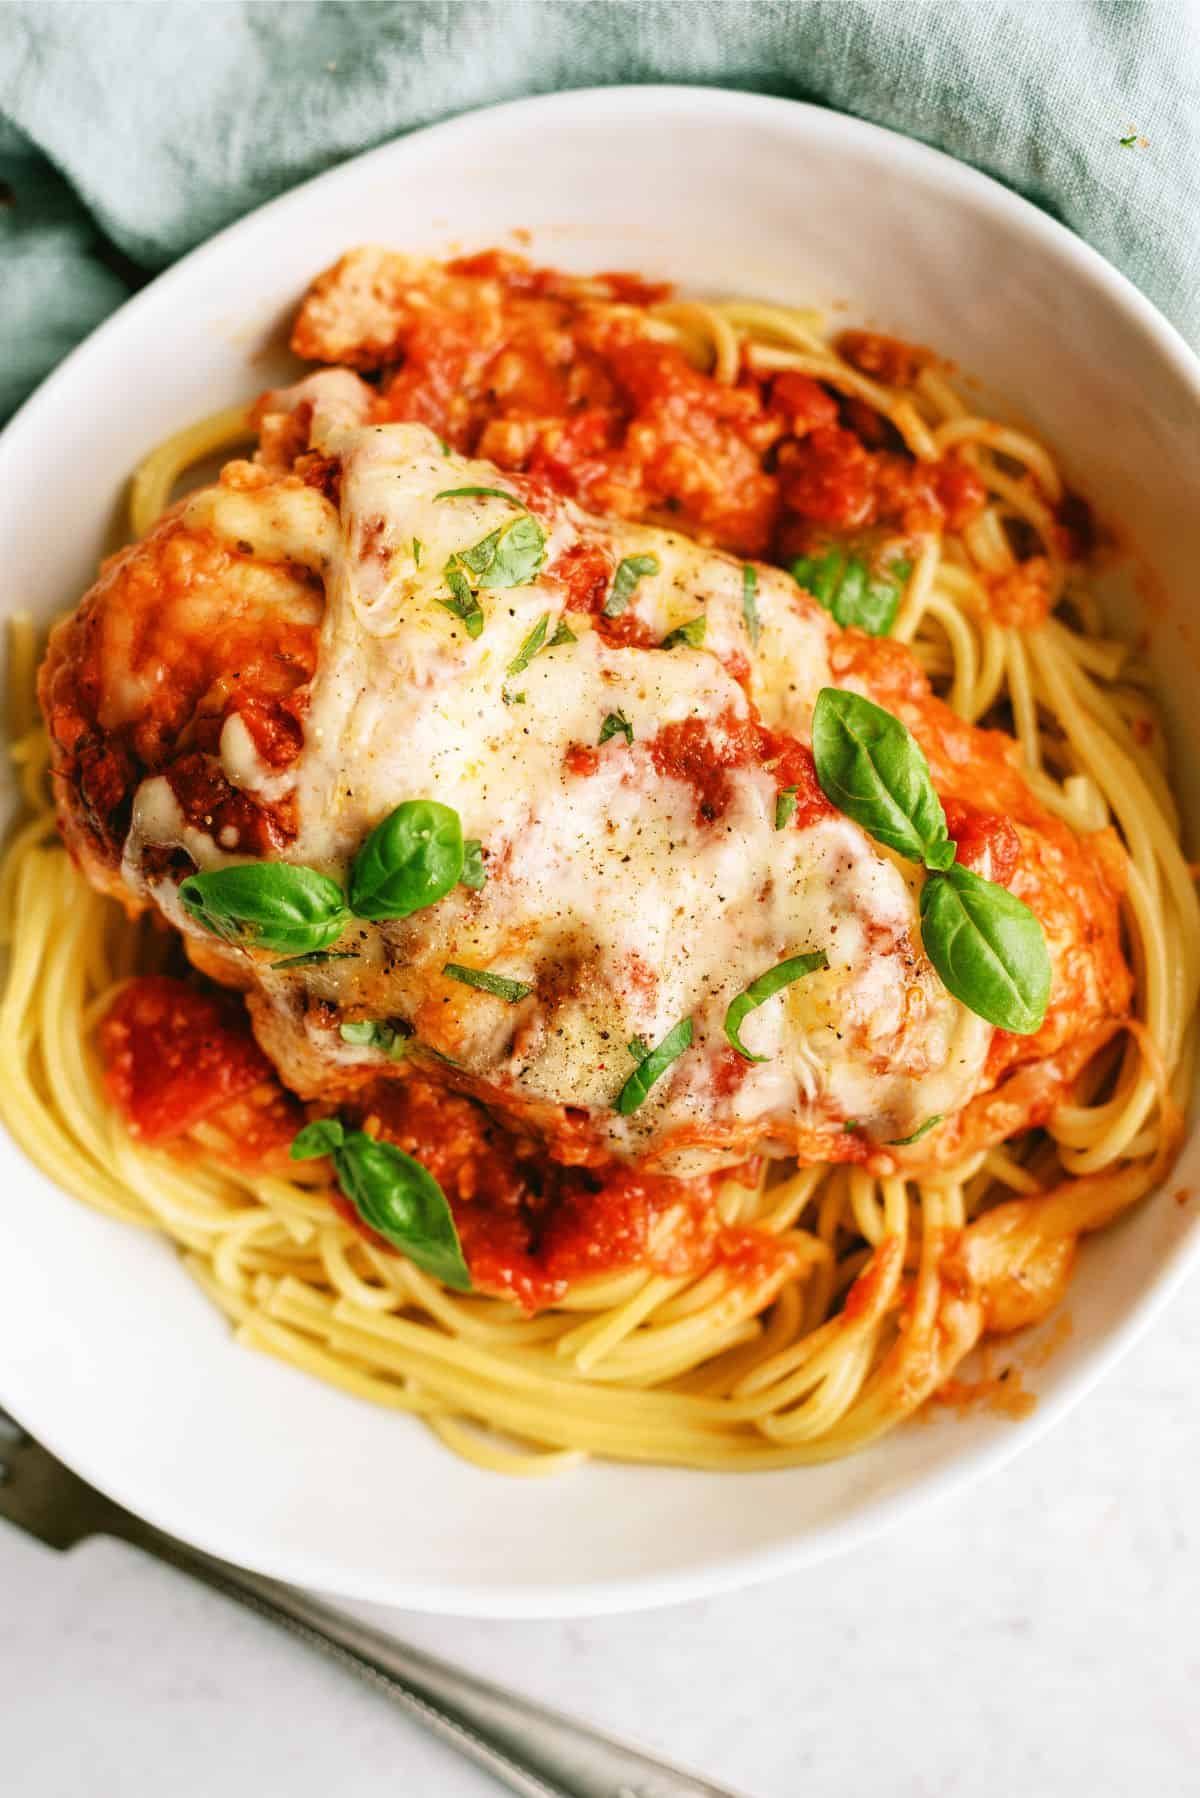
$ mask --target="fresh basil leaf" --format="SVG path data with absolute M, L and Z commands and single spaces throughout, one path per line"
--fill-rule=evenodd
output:
M 792 577 L 812 594 L 842 628 L 856 628 L 876 637 L 889 634 L 895 622 L 904 583 L 911 571 L 911 563 L 896 560 L 878 574 L 871 575 L 866 562 L 835 547 L 822 556 L 799 558 L 791 564 Z
M 535 990 L 532 985 L 492 973 L 486 970 L 476 969 L 454 963 L 446 963 L 442 970 L 444 975 L 465 985 L 488 993 L 511 1004 L 516 1003 L 530 995 Z
M 415 567 L 420 569 L 424 549 L 424 545 L 419 538 L 413 537 L 412 542 L 412 553 Z
M 644 1101 L 653 1085 L 673 1062 L 686 1051 L 693 1041 L 693 1023 L 689 1016 L 676 1024 L 657 1046 L 646 1053 L 621 1089 L 615 1101 L 615 1111 L 624 1116 L 632 1114 Z M 638 1038 L 638 1047 L 645 1048 Z
M 948 841 L 944 812 L 932 782 L 925 755 L 902 721 L 861 696 L 842 689 L 823 688 L 817 698 L 812 723 L 812 747 L 818 781 L 827 798 L 879 842 L 911 860 L 921 863 L 932 851 L 936 863 L 946 854 L 940 845 Z
M 650 1052 L 649 1047 L 641 1036 L 632 1038 L 627 1046 L 629 1054 L 639 1063 L 645 1060 Z
M 742 610 L 748 636 L 753 649 L 757 649 L 760 636 L 760 623 L 757 606 L 758 579 L 756 570 L 752 564 L 746 564 L 743 568 L 743 587 Z
M 507 667 L 506 672 L 509 676 L 518 674 L 526 668 L 542 648 L 546 638 L 549 621 L 549 613 L 543 613 L 522 643 L 516 655 Z
M 682 644 L 697 648 L 704 642 L 706 631 L 706 616 L 702 614 L 673 629 L 662 641 L 659 647 L 667 651 Z
M 460 884 L 472 890 L 481 890 L 486 882 L 486 872 L 483 860 L 481 840 L 477 839 L 465 839 L 464 844 L 464 855 L 463 868 L 459 878 Z
M 345 1137 L 345 1130 L 337 1118 L 325 1118 L 310 1123 L 300 1130 L 292 1142 L 290 1149 L 290 1159 L 299 1161 L 333 1154 L 341 1147 Z
M 484 614 L 474 593 L 460 566 L 448 561 L 444 570 L 444 577 L 450 590 L 451 597 L 446 599 L 439 598 L 434 602 L 463 622 L 469 636 L 474 639 L 480 635 L 484 627 Z
M 525 704 L 527 700 L 527 693 L 523 690 L 515 694 L 510 694 L 506 689 L 502 689 L 501 694 L 502 702 L 506 705 Z
M 575 633 L 571 631 L 564 619 L 560 618 L 553 636 L 545 648 L 552 649 L 577 641 Z
M 478 577 L 478 587 L 490 589 L 507 589 L 531 583 L 542 565 L 545 555 L 545 534 L 540 523 L 532 514 L 525 512 L 500 532 L 494 554 L 488 566 Z
M 315 951 L 283 958 L 270 964 L 273 969 L 287 969 L 323 965 L 330 962 L 346 959 L 356 959 L 356 952 Z
M 394 1060 L 401 1060 L 406 1053 L 407 1043 L 404 1034 L 384 1019 L 345 1022 L 340 1027 L 340 1035 L 343 1041 L 353 1045 L 374 1048 Z
M 1051 964 L 1042 926 L 1031 909 L 1006 889 L 956 864 L 944 873 L 932 873 L 925 882 L 920 899 L 922 941 L 930 961 L 947 989 L 964 1005 L 996 1027 L 1027 1036 L 1036 1032 L 1044 1022 L 1051 982 Z
M 607 715 L 602 725 L 598 741 L 601 746 L 615 735 L 624 735 L 628 746 L 632 746 L 634 739 L 633 726 L 622 710 Z
M 420 1269 L 454 1289 L 469 1292 L 472 1283 L 448 1201 L 438 1182 L 420 1162 L 392 1145 L 358 1131 L 347 1133 L 333 1160 L 341 1189 L 367 1224 L 400 1251 Z
M 510 491 L 483 485 L 467 485 L 437 492 L 434 496 L 436 501 L 460 497 L 497 497 L 505 500 L 522 511 L 528 510 L 523 501 L 516 495 Z
M 430 800 L 408 800 L 394 809 L 369 835 L 353 861 L 350 873 L 350 907 L 357 916 L 377 920 L 402 919 L 440 900 L 459 881 L 465 860 L 460 818 L 454 809 Z
M 487 571 L 494 559 L 503 527 L 498 527 L 475 544 L 456 551 L 453 560 L 467 576 L 476 579 Z
M 612 585 L 603 607 L 603 615 L 610 618 L 620 616 L 628 607 L 640 580 L 643 576 L 656 575 L 661 570 L 658 558 L 652 554 L 642 554 L 623 558 L 617 567 Z
M 796 810 L 796 795 L 798 791 L 798 785 L 789 785 L 779 790 L 776 801 L 774 828 L 778 831 L 786 827 Z
M 893 1139 L 888 1146 L 910 1146 L 918 1141 L 944 1121 L 944 1114 L 934 1114 L 925 1120 L 909 1135 L 902 1139 Z
M 248 947 L 300 954 L 326 949 L 336 941 L 349 921 L 344 894 L 336 882 L 312 869 L 281 862 L 253 862 L 191 875 L 180 884 L 179 897 L 190 919 L 221 939 Z
M 779 992 L 808 974 L 828 967 L 828 955 L 823 949 L 802 954 L 785 960 L 754 980 L 728 1007 L 724 1022 L 725 1034 L 732 1047 L 748 1062 L 762 1062 L 771 1058 L 751 1053 L 741 1040 L 740 1029 L 748 1014 Z

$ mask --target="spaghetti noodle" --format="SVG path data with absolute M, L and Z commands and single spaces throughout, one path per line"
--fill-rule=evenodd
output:
M 55 838 L 46 734 L 31 709 L 36 643 L 29 619 L 14 621 L 10 662 L 12 749 L 27 809 L 0 874 L 0 921 L 11 958 L 0 1020 L 0 1115 L 25 1152 L 61 1185 L 117 1219 L 162 1231 L 244 1342 L 363 1398 L 422 1417 L 451 1450 L 486 1468 L 520 1476 L 559 1472 L 592 1455 L 732 1471 L 823 1461 L 862 1447 L 922 1406 L 985 1335 L 1036 1320 L 1062 1292 L 1078 1241 L 1152 1190 L 1170 1161 L 1191 1076 L 1200 956 L 1200 917 L 1143 669 L 1125 645 L 1103 634 L 1094 601 L 1063 552 L 1054 512 L 1064 487 L 1050 452 L 1023 432 L 972 414 L 940 369 L 924 366 L 909 386 L 891 385 L 839 355 L 808 312 L 740 301 L 711 305 L 691 301 L 654 307 L 650 330 L 726 385 L 744 370 L 799 373 L 884 418 L 919 464 L 954 451 L 986 487 L 987 505 L 959 532 L 922 532 L 894 628 L 960 718 L 1010 720 L 1036 798 L 1079 834 L 1115 825 L 1128 862 L 1123 918 L 1137 990 L 1134 1018 L 1091 1060 L 1046 1124 L 924 1177 L 873 1176 L 858 1166 L 775 1166 L 748 1186 L 725 1177 L 715 1198 L 722 1224 L 775 1238 L 788 1252 L 749 1270 L 721 1263 L 687 1275 L 632 1269 L 581 1280 L 536 1316 L 501 1298 L 451 1291 L 363 1234 L 330 1206 L 328 1187 L 302 1164 L 292 1177 L 237 1167 L 218 1131 L 198 1124 L 185 1159 L 131 1139 L 106 1094 L 95 1029 L 124 981 L 162 966 L 168 939 L 91 888 Z M 133 480 L 132 530 L 143 535 L 194 462 L 247 438 L 246 412 L 233 408 L 155 449 Z M 995 592 L 1033 579 L 1047 615 L 1041 623 L 996 614 Z

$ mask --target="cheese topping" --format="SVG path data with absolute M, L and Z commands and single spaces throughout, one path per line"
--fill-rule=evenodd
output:
M 298 833 L 287 857 L 342 879 L 367 832 L 404 799 L 432 798 L 459 811 L 464 835 L 482 841 L 488 879 L 402 921 L 353 926 L 355 959 L 277 974 L 258 964 L 260 990 L 299 1029 L 298 991 L 334 999 L 344 1015 L 394 1017 L 508 1102 L 587 1108 L 600 1145 L 684 1171 L 793 1147 L 798 1133 L 851 1120 L 882 1142 L 962 1105 L 978 1083 L 992 1031 L 947 994 L 918 947 L 919 871 L 885 853 L 842 815 L 824 813 L 802 828 L 775 828 L 777 780 L 758 758 L 726 756 L 724 805 L 706 817 L 693 783 L 656 762 L 654 739 L 668 726 L 702 726 L 717 763 L 728 736 L 754 723 L 740 671 L 763 723 L 806 739 L 816 693 L 829 682 L 830 621 L 778 569 L 758 568 L 759 647 L 751 650 L 742 613 L 743 565 L 669 532 L 592 521 L 564 500 L 534 508 L 547 542 L 537 578 L 516 587 L 478 591 L 484 626 L 475 638 L 447 608 L 446 564 L 522 514 L 520 502 L 491 494 L 441 497 L 450 488 L 511 486 L 493 466 L 447 455 L 420 425 L 355 426 L 341 396 L 326 418 L 316 404 L 313 446 L 340 463 L 339 509 L 311 488 L 208 489 L 188 510 L 218 534 L 324 573 L 326 602 L 300 757 L 282 773 L 263 768 L 239 719 L 226 720 L 220 751 L 226 778 L 256 798 L 293 797 Z M 628 609 L 651 642 L 703 614 L 703 647 L 647 648 L 610 640 L 586 614 L 568 614 L 573 639 L 550 645 L 563 613 L 563 590 L 547 569 L 580 538 L 612 555 L 654 555 L 660 571 L 641 577 Z M 173 816 L 159 780 L 140 790 L 125 868 L 134 883 L 140 842 L 181 842 L 201 868 L 227 863 L 222 847 Z M 730 1001 L 777 962 L 819 948 L 830 963 L 757 1008 L 742 1026 L 746 1048 L 768 1059 L 749 1065 L 728 1048 L 722 1025 Z M 612 1104 L 635 1065 L 630 1040 L 655 1044 L 684 1016 L 694 1019 L 694 1041 L 627 1119 Z M 529 984 L 534 994 L 514 1005 L 444 978 L 450 960 Z M 326 1055 L 361 1062 L 373 1053 L 344 1045 L 321 1013 L 306 1026 Z M 544 619 L 542 647 L 515 675 L 507 670 Z M 605 717 L 620 712 L 634 731 L 598 743 Z M 186 930 L 172 894 L 156 883 L 153 895 Z

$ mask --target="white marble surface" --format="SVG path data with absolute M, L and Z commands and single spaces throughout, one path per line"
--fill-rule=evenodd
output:
M 756 1798 L 1086 1798 L 1200 1792 L 1200 1414 L 1193 1371 L 1200 1355 L 1200 1283 L 1193 1281 L 1112 1378 L 1043 1441 L 971 1493 L 842 1560 L 740 1595 L 630 1617 L 548 1624 L 475 1623 L 386 1613 L 386 1625 L 414 1642 L 649 1744 Z M 176 1575 L 108 1542 L 57 1557 L 0 1525 L 0 1789 L 20 1798 L 251 1798 L 485 1798 L 497 1789 L 336 1667 Z

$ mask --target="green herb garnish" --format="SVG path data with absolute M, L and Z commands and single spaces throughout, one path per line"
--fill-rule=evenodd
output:
M 505 500 L 515 507 L 523 511 L 529 510 L 523 501 L 516 495 L 509 491 L 485 485 L 466 485 L 440 491 L 433 496 L 436 501 L 461 497 L 495 497 Z
M 357 916 L 377 920 L 402 919 L 442 898 L 459 880 L 465 863 L 460 816 L 451 808 L 431 800 L 410 800 L 400 805 L 370 833 L 353 861 L 350 877 L 350 907 Z
M 761 1062 L 771 1058 L 753 1053 L 746 1048 L 740 1037 L 740 1028 L 748 1014 L 779 992 L 808 974 L 828 967 L 828 957 L 824 949 L 805 953 L 783 961 L 759 977 L 728 1006 L 724 1022 L 725 1034 L 732 1047 L 748 1062 Z
M 658 558 L 651 554 L 641 554 L 624 558 L 618 565 L 610 590 L 603 607 L 603 615 L 610 618 L 620 616 L 627 608 L 642 576 L 656 575 L 660 570 Z
M 879 842 L 930 870 L 920 895 L 921 943 L 944 985 L 958 1001 L 995 1026 L 1020 1034 L 1034 1034 L 1045 1020 L 1052 970 L 1042 925 L 1029 907 L 1001 886 L 954 864 L 956 851 L 922 751 L 901 721 L 858 695 L 828 687 L 819 693 L 813 716 L 813 751 L 818 781 L 827 798 Z
M 543 613 L 522 643 L 516 655 L 508 665 L 506 671 L 507 675 L 515 675 L 523 671 L 540 651 L 545 642 L 549 621 L 549 613 Z
M 921 1123 L 911 1134 L 902 1139 L 893 1139 L 888 1146 L 908 1146 L 917 1142 L 932 1130 L 944 1120 L 944 1114 L 934 1114 Z
M 904 584 L 911 570 L 911 562 L 900 560 L 889 563 L 883 573 L 872 576 L 865 562 L 840 548 L 833 548 L 822 556 L 799 558 L 791 564 L 791 572 L 798 583 L 809 591 L 843 628 L 856 628 L 874 636 L 888 635 L 895 622 Z
M 777 831 L 783 829 L 790 821 L 796 809 L 797 785 L 789 785 L 779 790 L 776 800 L 774 826 Z
M 910 860 L 941 869 L 954 859 L 954 846 L 947 837 L 945 818 L 924 754 L 902 721 L 865 698 L 842 689 L 826 688 L 819 693 L 813 715 L 812 746 L 818 781 L 827 798 L 875 839 Z
M 483 991 L 513 1005 L 529 996 L 535 990 L 532 985 L 483 970 L 447 962 L 442 969 L 443 975 L 472 988 Z
M 466 576 L 460 567 L 452 563 L 447 563 L 444 573 L 451 597 L 446 599 L 438 598 L 435 602 L 463 622 L 469 636 L 474 639 L 479 637 L 484 627 L 484 614 Z
M 462 871 L 459 877 L 459 883 L 472 890 L 481 890 L 486 882 L 486 874 L 482 852 L 482 845 L 480 839 L 465 839 L 463 844 L 464 854 Z
M 693 647 L 698 647 L 704 642 L 706 631 L 706 616 L 702 614 L 671 630 L 658 647 L 668 650 L 683 644 Z
M 351 920 L 343 892 L 336 882 L 311 868 L 279 862 L 253 862 L 188 876 L 179 886 L 179 898 L 190 920 L 223 940 L 250 948 L 272 950 L 288 955 L 306 955 L 329 949 Z
M 393 1060 L 400 1060 L 406 1052 L 406 1039 L 404 1034 L 385 1020 L 361 1020 L 341 1024 L 339 1033 L 343 1041 L 355 1046 L 375 1048 Z
M 615 735 L 624 735 L 629 746 L 633 745 L 634 735 L 632 724 L 621 710 L 607 715 L 603 722 L 599 737 L 599 744 L 602 745 Z
M 339 1185 L 365 1223 L 408 1257 L 419 1268 L 457 1291 L 471 1291 L 471 1280 L 448 1201 L 437 1181 L 421 1163 L 394 1146 L 356 1130 L 347 1131 L 338 1119 L 323 1119 L 304 1127 L 293 1141 L 290 1154 L 295 1161 L 331 1155 Z
M 688 1017 L 677 1023 L 655 1048 L 647 1050 L 641 1039 L 635 1038 L 629 1045 L 630 1052 L 638 1058 L 638 1066 L 622 1087 L 615 1102 L 615 1111 L 624 1116 L 632 1114 L 645 1100 L 651 1088 L 671 1064 L 691 1045 L 693 1038 L 693 1021 Z
M 1005 888 L 956 865 L 927 879 L 921 894 L 922 943 L 942 982 L 957 1000 L 995 1026 L 1023 1036 L 1034 1034 L 1044 1022 L 1051 981 L 1051 966 L 1042 925 L 1030 908 Z
M 752 648 L 757 649 L 760 636 L 760 623 L 757 606 L 758 579 L 756 570 L 752 564 L 746 564 L 743 568 L 743 586 L 742 609 L 747 632 Z

